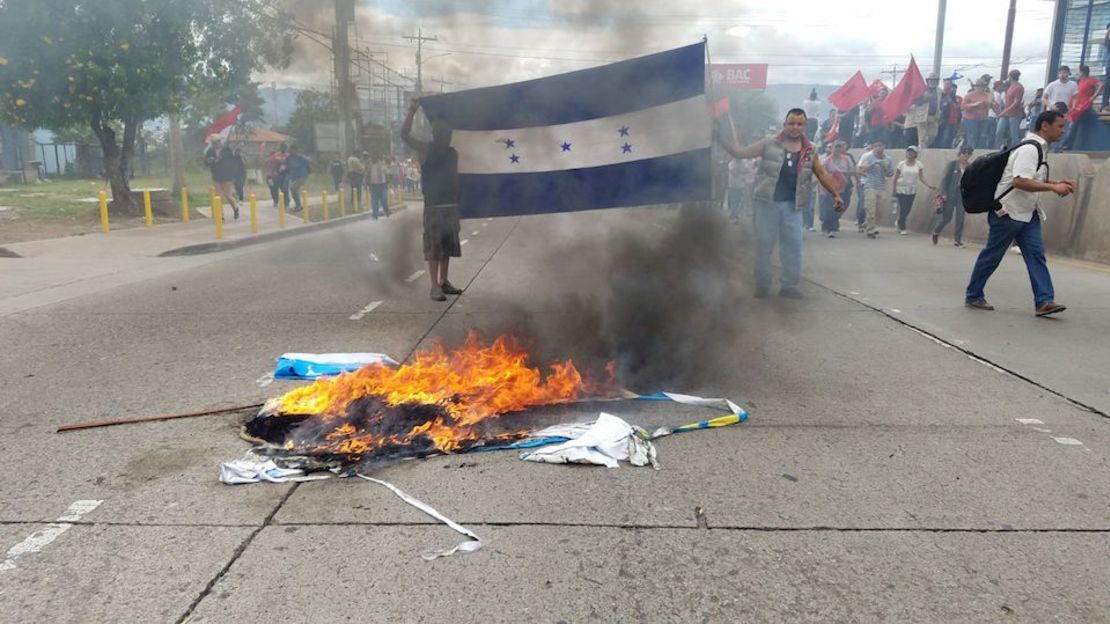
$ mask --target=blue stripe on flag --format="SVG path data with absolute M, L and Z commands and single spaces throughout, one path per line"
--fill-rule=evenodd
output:
M 703 94 L 705 90 L 705 47 L 703 42 L 681 48 L 599 67 L 522 82 L 421 98 L 422 108 L 430 121 L 446 121 L 452 128 L 460 130 L 503 130 L 554 125 L 619 115 Z
M 513 174 L 459 175 L 461 217 L 466 218 L 493 217 L 569 212 L 601 208 L 624 207 L 710 199 L 710 148 L 663 157 L 592 168 L 549 172 Z

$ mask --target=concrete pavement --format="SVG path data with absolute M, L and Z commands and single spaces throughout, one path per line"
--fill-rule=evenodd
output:
M 962 308 L 962 291 L 974 252 L 930 246 L 926 237 L 806 239 L 806 300 L 746 300 L 733 311 L 746 331 L 723 347 L 732 361 L 675 390 L 738 399 L 753 413 L 745 425 L 666 438 L 658 443 L 662 471 L 536 465 L 501 452 L 396 463 L 376 473 L 476 531 L 486 543 L 481 552 L 425 563 L 418 553 L 455 544 L 459 537 L 375 485 L 344 480 L 296 485 L 223 486 L 216 481 L 216 465 L 242 452 L 237 415 L 55 434 L 58 423 L 260 402 L 294 386 L 266 379 L 275 356 L 285 351 L 383 351 L 400 360 L 438 336 L 457 341 L 469 327 L 495 333 L 515 325 L 560 336 L 571 293 L 585 301 L 609 289 L 614 259 L 603 252 L 619 230 L 650 240 L 675 227 L 674 211 L 640 209 L 463 223 L 464 257 L 452 264 L 452 281 L 468 290 L 448 305 L 429 301 L 419 255 L 419 211 L 205 257 L 203 262 L 1 316 L 2 372 L 0 463 L 11 476 L 0 497 L 0 555 L 52 521 L 77 499 L 104 501 L 63 534 L 0 574 L 0 620 L 39 622 L 421 621 L 478 621 L 1099 622 L 1110 612 L 1110 511 L 1110 424 L 1098 371 L 1110 275 L 1095 268 L 1050 260 L 1061 300 L 1073 307 L 1056 320 L 1034 319 L 1019 257 L 1008 258 L 987 294 L 1000 309 L 991 316 Z M 603 407 L 643 426 L 681 423 L 708 415 L 700 409 L 657 403 L 620 403 Z M 722 261 L 737 289 L 750 290 L 744 231 L 719 225 L 737 254 Z M 539 418 L 556 422 L 596 415 L 597 404 L 540 410 Z M 578 358 L 578 342 L 548 342 L 543 351 Z

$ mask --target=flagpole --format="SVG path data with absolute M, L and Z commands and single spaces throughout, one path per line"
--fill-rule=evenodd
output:
M 709 88 L 713 87 L 712 78 L 712 64 L 710 55 L 707 35 L 703 35 L 703 42 L 705 46 L 706 54 L 706 59 L 708 70 L 706 73 L 709 84 Z M 738 146 L 740 142 L 731 112 L 731 106 L 730 106 L 728 115 L 727 115 L 733 139 Z M 728 96 L 731 104 L 731 96 Z

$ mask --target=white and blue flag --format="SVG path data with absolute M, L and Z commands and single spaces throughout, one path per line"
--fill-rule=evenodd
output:
M 710 199 L 712 124 L 705 98 L 705 42 L 596 68 L 512 84 L 426 97 L 420 100 L 425 113 L 431 122 L 445 121 L 453 130 L 452 145 L 458 152 L 460 211 L 464 218 L 568 212 L 604 208 Z

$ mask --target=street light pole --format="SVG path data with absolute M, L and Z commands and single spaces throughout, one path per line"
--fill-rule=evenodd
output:
M 946 17 L 946 0 L 938 0 L 938 12 L 934 53 L 934 57 L 933 72 L 939 75 L 941 71 L 944 36 Z
M 1016 4 L 1017 0 L 1010 0 L 1003 55 L 1003 63 L 1001 73 L 999 79 L 1005 80 L 1009 72 L 1010 59 L 1012 47 L 1014 26 L 1016 14 Z

